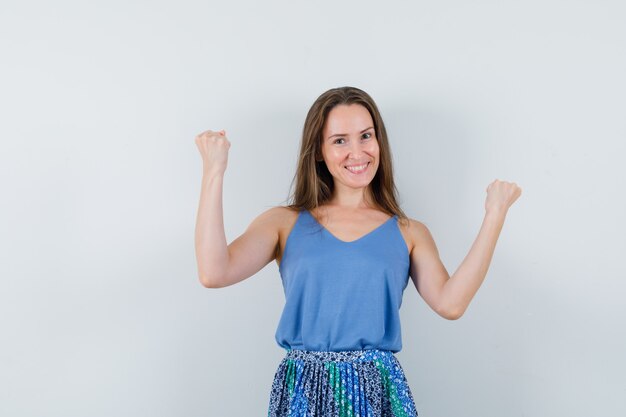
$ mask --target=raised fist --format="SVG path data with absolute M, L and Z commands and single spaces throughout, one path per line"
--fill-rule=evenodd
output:
M 205 172 L 218 173 L 223 174 L 226 170 L 228 159 L 228 151 L 230 147 L 230 143 L 226 137 L 224 129 L 218 132 L 208 130 L 201 133 L 195 137 L 195 142 L 201 155 L 203 162 L 203 171 Z
M 486 189 L 488 195 L 486 199 L 485 206 L 486 211 L 498 211 L 506 213 L 511 205 L 518 199 L 521 194 L 522 190 L 517 184 L 496 179 Z

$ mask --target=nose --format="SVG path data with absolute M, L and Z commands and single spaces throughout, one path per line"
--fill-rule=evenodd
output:
M 351 157 L 354 159 L 358 159 L 364 154 L 363 150 L 366 148 L 367 144 L 359 140 L 352 140 L 349 148 Z

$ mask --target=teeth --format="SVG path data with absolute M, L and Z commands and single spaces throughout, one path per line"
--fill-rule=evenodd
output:
M 365 166 L 369 165 L 366 162 L 366 164 L 358 166 L 349 167 L 345 167 L 352 172 L 357 172 L 361 171 L 367 167 Z

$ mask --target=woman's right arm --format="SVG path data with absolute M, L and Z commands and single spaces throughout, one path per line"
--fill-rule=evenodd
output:
M 228 246 L 224 228 L 222 194 L 224 173 L 227 165 L 228 150 L 230 145 L 223 132 L 208 131 L 196 136 L 196 143 L 202 156 L 204 166 L 201 193 L 195 231 L 195 248 L 199 280 L 206 288 L 220 288 L 234 284 L 253 275 L 274 259 L 278 242 L 278 227 L 280 216 L 279 208 L 272 208 L 259 215 L 250 225 L 245 232 Z

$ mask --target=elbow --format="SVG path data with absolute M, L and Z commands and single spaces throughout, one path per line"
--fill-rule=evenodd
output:
M 463 314 L 463 312 L 459 310 L 460 311 L 454 311 L 447 313 L 444 317 L 449 320 L 458 320 Z
M 197 274 L 199 281 L 203 287 L 208 288 L 221 288 L 225 286 L 224 282 L 227 282 L 227 276 L 226 271 L 210 268 L 205 269 L 198 266 Z
M 462 317 L 464 313 L 464 309 L 457 307 L 450 307 L 446 308 L 443 308 L 438 311 L 439 315 L 444 318 L 448 320 L 457 320 L 461 317 Z
M 212 288 L 212 282 L 204 277 L 200 276 L 199 279 L 201 285 L 206 288 Z
M 209 278 L 204 276 L 199 276 L 199 280 L 202 286 L 206 288 L 221 288 L 222 286 L 219 282 L 218 280 Z

